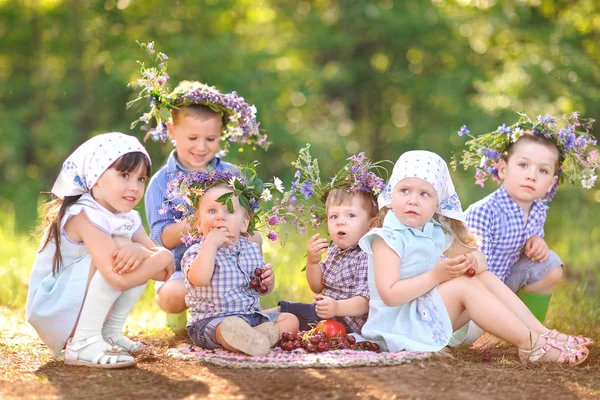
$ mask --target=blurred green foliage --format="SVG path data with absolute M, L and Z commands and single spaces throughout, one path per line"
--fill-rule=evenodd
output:
M 597 1 L 521 0 L 317 0 L 313 1 L 191 0 L 165 1 L 151 0 L 0 0 L 0 198 L 15 209 L 17 235 L 29 232 L 35 222 L 38 205 L 53 182 L 65 157 L 87 138 L 105 131 L 131 132 L 128 125 L 145 110 L 124 108 L 136 93 L 126 85 L 140 74 L 136 60 L 148 60 L 135 41 L 154 41 L 157 49 L 169 55 L 170 87 L 184 79 L 202 80 L 224 91 L 236 91 L 258 109 L 258 118 L 273 144 L 269 151 L 232 149 L 226 160 L 236 163 L 260 162 L 258 172 L 266 178 L 276 175 L 289 184 L 297 151 L 309 141 L 326 177 L 335 173 L 350 154 L 363 150 L 372 160 L 395 159 L 404 151 L 419 148 L 437 151 L 448 161 L 465 143 L 455 132 L 465 123 L 474 134 L 490 131 L 502 123 L 517 120 L 517 112 L 558 114 L 579 110 L 584 117 L 600 116 L 600 7 Z M 548 241 L 584 280 L 599 276 L 599 191 L 563 187 L 552 204 L 546 229 Z M 464 207 L 496 188 L 491 182 L 484 190 L 473 184 L 473 172 L 457 171 L 453 176 Z M 170 144 L 147 142 L 157 171 L 171 149 Z

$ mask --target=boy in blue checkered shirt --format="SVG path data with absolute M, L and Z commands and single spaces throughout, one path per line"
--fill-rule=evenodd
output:
M 463 163 L 467 166 L 477 163 L 476 181 L 482 185 L 489 174 L 498 182 L 502 181 L 500 188 L 483 199 L 471 205 L 466 211 L 467 223 L 472 231 L 481 241 L 481 250 L 486 256 L 489 271 L 497 275 L 508 287 L 512 289 L 543 324 L 552 294 L 563 274 L 563 263 L 557 254 L 550 249 L 544 239 L 544 227 L 548 207 L 546 203 L 553 198 L 562 175 L 576 175 L 572 168 L 565 172 L 562 165 L 578 165 L 578 174 L 584 187 L 593 185 L 598 162 L 597 153 L 588 146 L 597 144 L 585 134 L 576 131 L 581 126 L 576 113 L 563 117 L 566 122 L 566 128 L 559 129 L 555 118 L 548 116 L 539 116 L 535 122 L 524 116 L 512 127 L 501 126 L 495 131 L 468 142 L 471 151 L 470 156 L 478 153 L 480 157 L 464 158 Z M 500 341 L 488 335 L 484 335 L 474 343 L 474 348 L 485 349 Z M 582 160 L 588 165 L 578 164 L 572 160 Z M 584 343 L 587 338 L 577 337 L 578 342 Z M 468 134 L 464 126 L 461 131 Z
M 261 311 L 259 295 L 271 293 L 274 286 L 274 277 L 271 263 L 265 265 L 259 246 L 241 235 L 253 232 L 258 216 L 261 193 L 256 189 L 264 185 L 255 176 L 245 173 L 249 169 L 243 167 L 240 171 L 202 171 L 182 176 L 171 183 L 171 198 L 182 199 L 196 209 L 193 218 L 195 229 L 190 232 L 201 235 L 199 243 L 192 245 L 185 253 L 182 259 L 182 270 L 187 291 L 186 303 L 190 308 L 191 319 L 188 323 L 188 334 L 195 344 L 206 349 L 222 348 L 254 356 L 263 356 L 278 342 L 281 332 L 298 331 L 298 320 L 293 314 L 281 313 L 266 315 Z M 252 277 L 260 275 L 263 287 L 256 289 L 251 286 Z

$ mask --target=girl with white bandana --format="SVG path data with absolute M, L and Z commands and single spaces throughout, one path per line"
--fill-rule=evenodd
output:
M 133 342 L 121 334 L 125 320 L 150 279 L 167 280 L 174 270 L 173 257 L 167 249 L 155 247 L 143 229 L 139 213 L 133 209 L 143 197 L 145 182 L 152 172 L 149 154 L 136 138 L 121 133 L 113 132 L 96 136 L 84 143 L 67 158 L 52 189 L 55 199 L 46 205 L 44 235 L 31 273 L 27 303 L 26 317 L 56 357 L 66 347 L 65 364 L 105 368 L 120 368 L 136 365 L 132 355 L 143 346 L 139 343 Z
M 476 242 L 465 227 L 463 212 L 446 164 L 437 154 L 425 151 L 410 151 L 402 155 L 396 163 L 388 185 L 378 200 L 380 208 L 389 208 L 382 227 L 371 230 L 358 242 L 362 249 L 369 254 L 369 290 L 371 295 L 368 318 L 362 330 L 363 337 L 379 344 L 383 350 L 439 351 L 449 343 L 453 331 L 464 325 L 471 319 L 487 331 L 519 347 L 519 355 L 522 360 L 579 364 L 585 361 L 589 353 L 588 349 L 572 341 L 573 337 L 549 330 L 539 323 L 523 303 L 492 273 L 487 272 L 485 257 L 476 247 Z

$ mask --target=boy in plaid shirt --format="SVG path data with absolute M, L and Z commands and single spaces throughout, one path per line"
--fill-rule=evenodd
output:
M 362 153 L 349 158 L 350 162 L 326 184 L 321 184 L 319 177 L 314 175 L 319 172 L 316 160 L 312 160 L 307 149 L 302 151 L 299 161 L 294 164 L 300 170 L 296 176 L 298 180 L 291 185 L 301 191 L 301 196 L 294 196 L 294 192 L 285 195 L 281 205 L 292 203 L 296 216 L 307 210 L 312 210 L 313 215 L 319 215 L 312 222 L 314 227 L 326 218 L 331 244 L 318 233 L 310 238 L 307 251 L 306 275 L 309 286 L 314 293 L 315 302 L 310 304 L 285 301 L 280 301 L 279 306 L 266 312 L 286 312 L 294 315 L 300 320 L 300 330 L 308 330 L 321 320 L 333 319 L 343 323 L 348 333 L 359 333 L 367 318 L 369 307 L 368 272 L 368 256 L 358 245 L 359 239 L 378 223 L 378 210 L 376 196 L 384 186 L 384 182 L 369 170 L 374 167 Z M 311 198 L 324 199 L 325 213 L 321 216 L 316 207 L 305 204 Z M 321 263 L 321 256 L 327 251 L 326 259 Z M 306 161 L 306 166 L 302 166 L 300 160 Z M 290 210 L 286 206 L 278 210 Z M 300 176 L 305 178 L 304 182 L 300 182 Z M 275 213 L 281 218 L 281 212 Z
M 488 174 L 503 184 L 495 192 L 470 206 L 466 211 L 466 220 L 473 233 L 481 239 L 481 250 L 486 256 L 489 271 L 497 275 L 528 307 L 540 322 L 544 322 L 552 294 L 563 273 L 563 263 L 557 254 L 549 248 L 544 239 L 544 226 L 548 207 L 546 203 L 552 199 L 557 189 L 561 175 L 573 174 L 573 159 L 583 160 L 589 165 L 581 167 L 582 185 L 587 186 L 586 177 L 595 180 L 594 172 L 597 167 L 597 152 L 589 154 L 595 140 L 575 130 L 580 124 L 575 113 L 564 117 L 568 127 L 558 129 L 556 120 L 549 116 L 539 116 L 534 123 L 524 116 L 514 125 L 510 127 L 503 125 L 496 131 L 469 142 L 471 153 L 480 154 L 479 159 L 472 161 L 479 163 L 476 175 L 477 183 L 482 185 Z M 473 348 L 485 349 L 500 341 L 487 333 L 475 342 Z M 487 139 L 496 145 L 477 153 L 477 148 L 486 144 Z M 589 339 L 581 337 L 575 337 L 579 344 L 585 344 Z M 565 159 L 571 167 L 569 171 L 563 174 Z
M 298 319 L 292 314 L 280 313 L 267 315 L 261 311 L 259 295 L 271 293 L 274 286 L 274 277 L 271 264 L 265 264 L 259 246 L 242 237 L 242 233 L 253 233 L 262 194 L 256 189 L 259 185 L 256 176 L 249 176 L 247 167 L 240 171 L 201 171 L 182 176 L 170 184 L 172 198 L 187 197 L 194 209 L 195 233 L 202 234 L 199 243 L 192 245 L 185 253 L 182 259 L 182 270 L 187 291 L 186 303 L 190 308 L 191 319 L 188 323 L 188 334 L 195 344 L 206 349 L 224 348 L 236 352 L 240 352 L 253 356 L 263 356 L 278 342 L 281 332 L 298 331 Z M 260 291 L 250 286 L 251 280 L 257 273 L 258 268 L 263 287 Z

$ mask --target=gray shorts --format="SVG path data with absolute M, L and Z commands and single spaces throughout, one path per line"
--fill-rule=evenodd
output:
M 245 320 L 252 327 L 259 325 L 266 322 L 275 322 L 281 313 L 264 314 L 254 313 L 255 314 L 235 315 L 229 315 L 220 317 L 208 318 L 192 323 L 188 328 L 188 335 L 196 345 L 205 349 L 216 349 L 224 347 L 216 341 L 216 328 L 225 318 L 232 317 L 239 317 Z
M 556 268 L 564 266 L 563 265 L 562 261 L 554 251 L 549 250 L 548 258 L 543 262 L 532 261 L 532 260 L 523 254 L 513 266 L 510 275 L 506 278 L 504 283 L 514 292 L 524 286 L 532 284 L 541 280 L 553 270 Z

